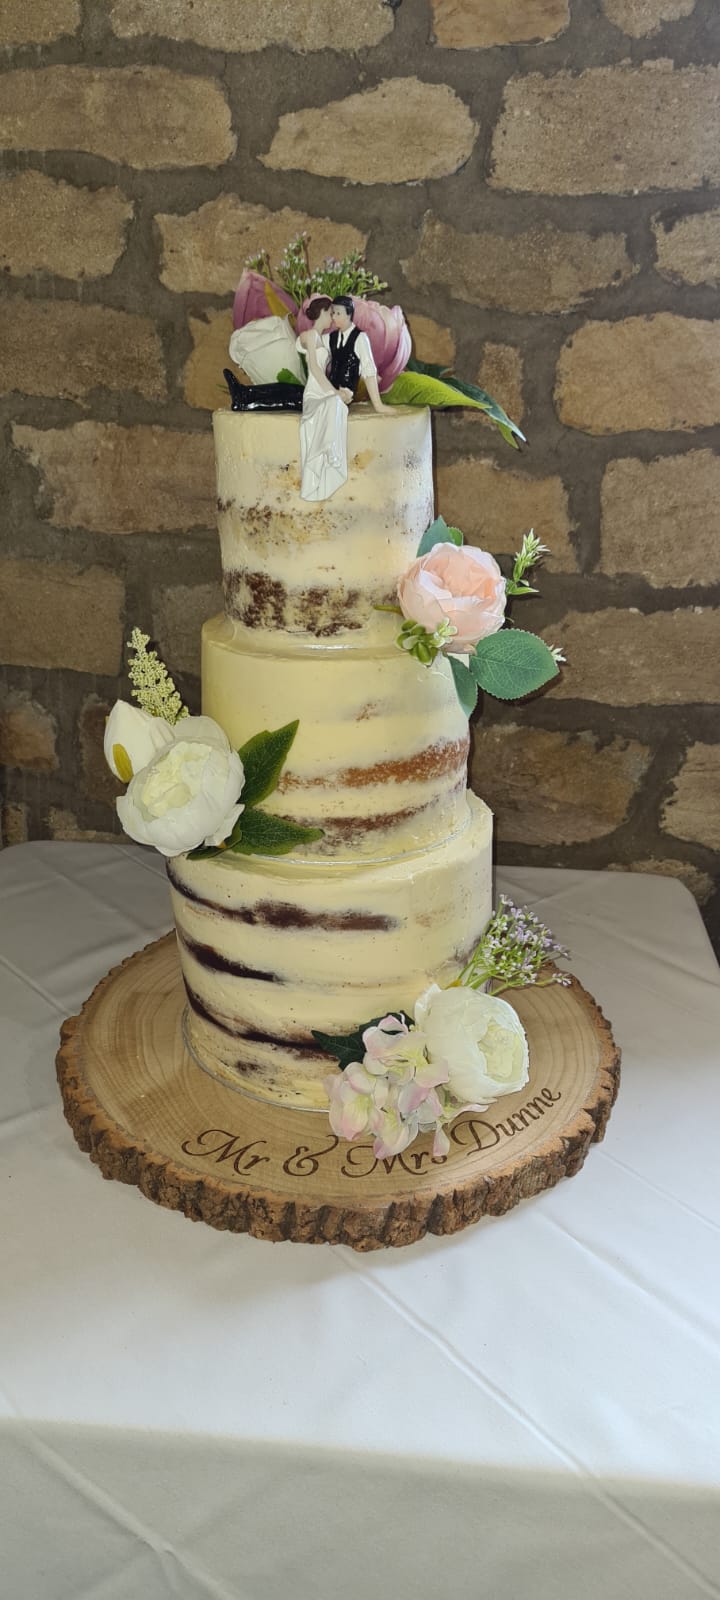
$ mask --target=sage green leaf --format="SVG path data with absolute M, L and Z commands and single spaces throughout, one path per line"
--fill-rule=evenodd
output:
M 199 846 L 185 853 L 188 860 L 199 860 L 219 856 L 222 852 L 222 847 L 218 846 Z
M 294 373 L 289 368 L 282 368 L 277 375 L 276 382 L 290 384 L 299 387 L 303 387 L 300 381 Z
M 558 674 L 558 667 L 552 652 L 542 639 L 530 633 L 514 628 L 502 630 L 480 641 L 470 659 L 470 668 L 473 677 L 484 691 L 501 700 L 514 700 L 523 698 L 543 686 Z
M 457 656 L 450 654 L 446 657 L 449 662 L 460 706 L 465 715 L 469 718 L 476 706 L 478 697 L 478 685 L 474 675 L 462 661 Z
M 240 798 L 245 808 L 253 807 L 272 792 L 276 787 L 283 767 L 300 723 L 296 720 L 276 730 L 260 732 L 247 741 L 238 752 L 244 768 L 245 780 Z
M 428 528 L 423 535 L 417 550 L 417 558 L 425 555 L 435 544 L 449 542 L 457 546 L 463 546 L 463 536 L 460 530 L 447 525 L 442 516 L 438 516 Z
M 238 820 L 240 836 L 237 841 L 226 847 L 234 853 L 245 855 L 258 854 L 274 856 L 287 854 L 297 846 L 313 842 L 323 837 L 323 830 L 304 827 L 279 816 L 273 815 L 258 808 L 252 807 L 242 813 Z

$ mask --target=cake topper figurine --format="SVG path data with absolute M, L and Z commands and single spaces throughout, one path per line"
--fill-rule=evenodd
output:
M 336 295 L 332 302 L 332 330 L 329 337 L 330 361 L 328 372 L 329 379 L 337 389 L 348 389 L 353 395 L 362 377 L 371 404 L 376 412 L 383 415 L 393 414 L 394 408 L 383 403 L 379 392 L 378 373 L 369 337 L 355 322 L 355 304 L 351 295 Z M 306 315 L 310 315 L 309 306 L 302 307 Z
M 347 360 L 343 366 L 339 359 L 328 369 L 334 306 L 329 296 L 317 295 L 307 304 L 306 313 L 311 325 L 297 337 L 296 348 L 306 359 L 308 374 L 303 393 L 300 430 L 301 498 L 310 501 L 328 499 L 347 479 L 347 407 L 353 397 L 353 386 L 342 381 L 350 364 Z

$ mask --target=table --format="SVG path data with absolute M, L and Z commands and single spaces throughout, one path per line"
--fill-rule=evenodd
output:
M 538 912 L 572 951 L 572 968 L 610 1016 L 623 1053 L 623 1083 L 604 1144 L 593 1148 L 580 1175 L 509 1213 L 450 1237 L 362 1257 L 344 1248 L 273 1244 L 217 1232 L 148 1203 L 136 1189 L 106 1182 L 75 1145 L 63 1118 L 53 1068 L 59 1025 L 110 967 L 169 928 L 169 903 L 161 858 L 132 846 L 35 842 L 0 854 L 0 1176 L 3 1198 L 0 1334 L 0 1593 L 9 1600 L 346 1600 L 470 1596 L 495 1600 L 681 1600 L 720 1595 L 720 1378 L 718 1368 L 718 1186 L 720 989 L 717 969 L 695 904 L 682 884 L 657 877 L 547 869 L 502 869 L 497 886 Z

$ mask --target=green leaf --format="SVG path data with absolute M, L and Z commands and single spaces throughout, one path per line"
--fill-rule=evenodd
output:
M 185 853 L 188 860 L 199 860 L 219 856 L 223 851 L 222 847 L 218 846 L 199 846 Z
M 467 402 L 477 405 L 496 425 L 507 440 L 514 448 L 518 447 L 517 441 L 527 442 L 520 428 L 509 417 L 502 407 L 485 391 L 476 385 L 465 382 L 449 375 L 444 381 L 465 397 Z
M 390 404 L 427 405 L 442 408 L 463 406 L 481 410 L 497 427 L 505 441 L 515 449 L 519 448 L 519 442 L 526 442 L 524 434 L 503 409 L 488 393 L 476 385 L 467 383 L 453 376 L 447 368 L 419 362 L 411 358 L 406 367 L 382 398 Z
M 449 542 L 461 547 L 463 543 L 463 535 L 459 529 L 448 527 L 442 516 L 438 516 L 428 528 L 423 535 L 417 550 L 417 557 L 424 556 L 435 544 Z
M 388 1013 L 384 1014 L 364 1023 L 350 1034 L 337 1036 L 327 1034 L 315 1029 L 311 1029 L 312 1035 L 323 1051 L 336 1058 L 343 1072 L 353 1062 L 362 1062 L 365 1052 L 363 1034 L 368 1028 L 377 1026 Z M 398 1008 L 389 1014 L 397 1017 L 409 1027 L 413 1019 Z
M 521 699 L 540 688 L 558 674 L 558 667 L 551 651 L 544 641 L 531 633 L 513 628 L 502 630 L 480 641 L 470 659 L 471 674 L 484 691 L 501 700 Z
M 478 685 L 474 675 L 458 657 L 452 654 L 448 654 L 447 658 L 449 662 L 459 702 L 464 714 L 469 718 L 476 706 L 478 697 Z
M 276 380 L 279 383 L 291 384 L 298 387 L 302 387 L 301 381 L 297 377 L 290 369 L 284 367 L 278 372 Z
M 352 1062 L 362 1062 L 365 1053 L 365 1049 L 362 1039 L 362 1030 L 358 1029 L 351 1034 L 340 1036 L 325 1034 L 318 1030 L 311 1029 L 312 1035 L 322 1051 L 335 1058 L 343 1072 Z
M 287 854 L 298 845 L 308 844 L 322 838 L 324 830 L 305 827 L 257 808 L 251 807 L 242 813 L 231 837 L 234 841 L 226 847 L 234 853 L 245 855 L 258 854 L 274 856 Z M 239 832 L 239 837 L 235 842 L 235 832 Z
M 449 374 L 451 369 L 447 366 L 421 362 L 412 356 L 406 364 L 405 371 L 417 373 L 432 377 L 432 378 L 441 379 L 447 374 Z
M 276 730 L 265 730 L 255 735 L 246 742 L 238 752 L 243 765 L 245 777 L 241 798 L 246 809 L 254 806 L 269 795 L 276 787 L 282 770 L 298 729 L 298 719 Z

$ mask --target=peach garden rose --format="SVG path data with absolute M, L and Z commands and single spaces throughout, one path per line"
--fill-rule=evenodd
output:
M 456 631 L 443 646 L 450 653 L 467 653 L 473 650 L 478 641 L 498 631 L 503 625 L 505 618 L 506 590 L 505 579 L 493 555 L 470 546 L 458 546 L 448 542 L 437 544 L 413 562 L 398 584 L 398 598 L 403 615 L 406 619 L 422 626 L 431 634 L 447 622 Z

